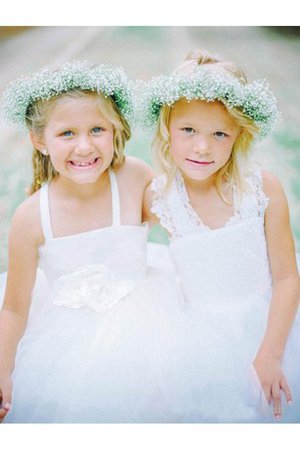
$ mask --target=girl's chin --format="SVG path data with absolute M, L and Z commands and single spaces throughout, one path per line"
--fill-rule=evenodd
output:
M 199 181 L 204 181 L 214 176 L 215 172 L 211 173 L 212 172 L 205 170 L 207 171 L 189 170 L 181 170 L 183 176 L 192 180 Z
M 104 171 L 102 172 L 103 171 L 100 172 L 87 174 L 89 173 L 80 173 L 72 174 L 68 173 L 68 174 L 65 178 L 74 183 L 79 185 L 92 184 L 96 183 L 100 178 L 102 175 Z

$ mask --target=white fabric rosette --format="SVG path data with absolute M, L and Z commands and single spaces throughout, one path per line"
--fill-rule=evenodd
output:
M 98 312 L 103 312 L 114 305 L 128 295 L 134 288 L 137 283 L 128 277 L 123 279 L 119 276 L 113 275 L 109 269 L 103 264 L 97 265 L 88 265 L 70 273 L 59 277 L 55 282 L 53 288 L 53 304 L 59 306 L 76 309 L 83 307 L 88 307 Z

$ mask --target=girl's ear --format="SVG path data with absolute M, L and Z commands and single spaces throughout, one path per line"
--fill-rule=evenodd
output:
M 35 148 L 40 151 L 40 152 L 44 154 L 45 149 L 45 145 L 41 136 L 37 135 L 36 133 L 31 130 L 29 133 L 30 139 L 34 147 Z

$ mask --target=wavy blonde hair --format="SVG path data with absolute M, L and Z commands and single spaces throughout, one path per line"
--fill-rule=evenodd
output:
M 253 120 L 248 117 L 238 108 L 228 108 L 225 103 L 221 102 L 229 114 L 240 128 L 240 132 L 233 146 L 231 155 L 226 164 L 218 171 L 216 179 L 216 187 L 220 195 L 225 202 L 229 203 L 222 190 L 222 183 L 224 180 L 231 186 L 236 186 L 238 194 L 241 198 L 244 192 L 249 191 L 250 186 L 248 185 L 246 177 L 251 172 L 251 163 L 249 157 L 250 150 L 254 138 L 259 131 Z M 166 189 L 169 187 L 176 173 L 176 169 L 170 151 L 170 135 L 169 128 L 170 114 L 172 106 L 164 105 L 160 111 L 158 123 L 152 144 L 154 162 L 160 171 L 166 175 L 167 179 Z M 239 80 L 244 85 L 248 82 L 243 71 L 232 62 L 226 61 L 205 51 L 195 50 L 189 54 L 181 65 L 175 70 L 174 74 L 188 74 L 192 72 L 197 65 L 211 65 L 213 74 L 217 68 L 227 71 Z
M 52 110 L 55 104 L 65 98 L 73 98 L 77 99 L 86 98 L 93 98 L 98 106 L 101 113 L 104 117 L 112 123 L 114 130 L 114 136 L 113 140 L 114 152 L 113 158 L 110 166 L 113 168 L 120 166 L 124 160 L 124 151 L 125 143 L 131 138 L 131 132 L 129 124 L 122 114 L 114 101 L 111 97 L 105 97 L 100 93 L 90 91 L 78 90 L 74 90 L 52 97 L 48 100 L 42 100 L 38 101 L 28 108 L 26 116 L 26 124 L 29 130 L 36 134 L 37 136 L 42 137 L 44 129 L 49 119 Z M 49 155 L 44 155 L 36 148 L 34 148 L 32 157 L 33 175 L 33 180 L 31 185 L 29 194 L 32 194 L 40 188 L 43 183 L 49 181 L 58 175 L 58 173 L 53 166 Z

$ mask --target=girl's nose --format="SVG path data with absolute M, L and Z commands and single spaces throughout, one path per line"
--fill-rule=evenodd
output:
M 194 144 L 194 151 L 202 155 L 210 153 L 210 148 L 209 143 L 207 139 L 203 137 L 198 137 L 195 143 Z
M 76 144 L 75 151 L 78 154 L 90 154 L 88 153 L 92 152 L 92 146 L 88 136 L 83 135 L 78 137 Z

